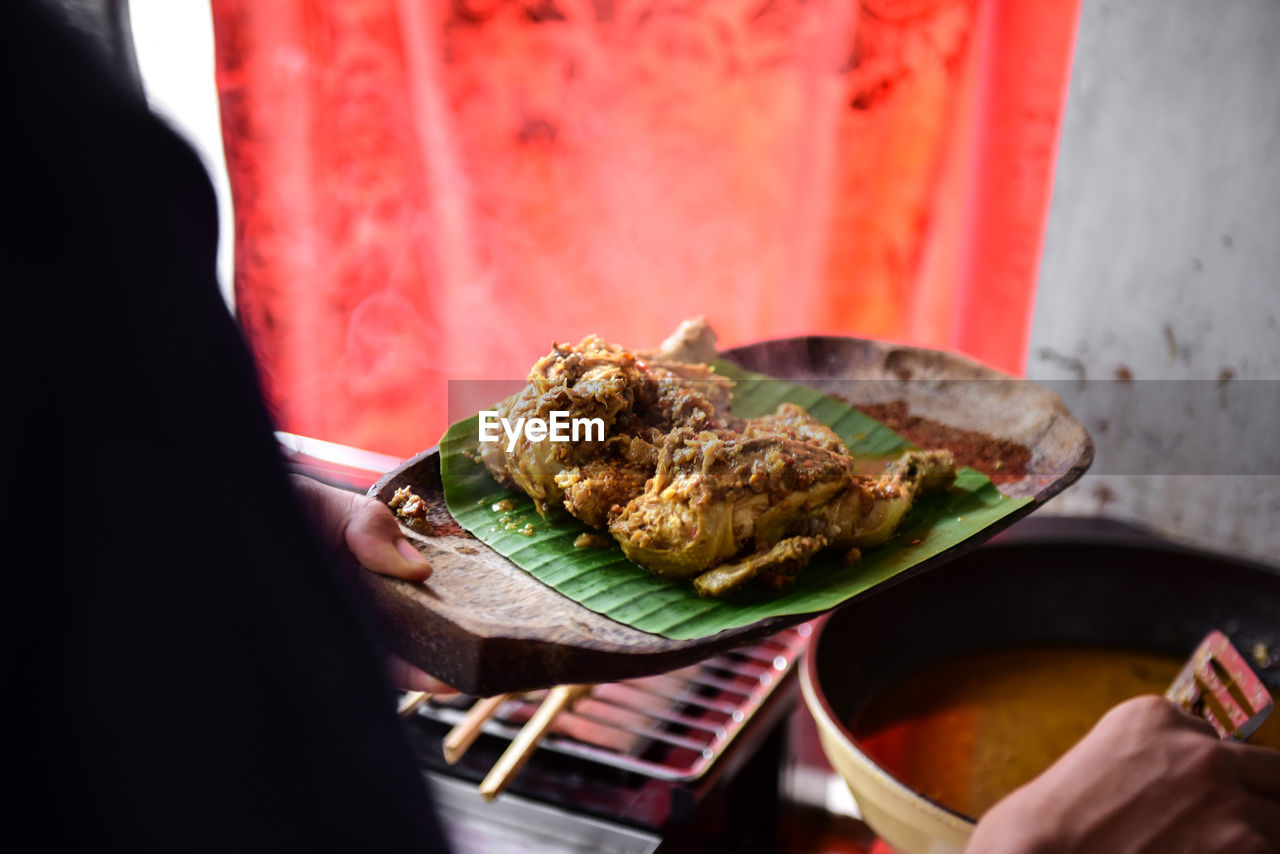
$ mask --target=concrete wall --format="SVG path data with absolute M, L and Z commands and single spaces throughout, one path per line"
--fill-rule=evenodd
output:
M 1081 412 L 1100 447 L 1099 463 L 1091 474 L 1045 509 L 1060 513 L 1103 514 L 1145 522 L 1166 533 L 1213 549 L 1240 551 L 1280 566 L 1280 465 L 1275 450 L 1280 434 L 1280 62 L 1280 3 L 1275 0 L 1084 0 L 1038 292 L 1028 371 L 1030 378 L 1062 380 L 1085 401 Z

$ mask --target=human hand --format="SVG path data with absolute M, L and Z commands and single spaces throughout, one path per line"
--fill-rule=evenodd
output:
M 366 568 L 377 573 L 419 582 L 430 577 L 432 570 L 430 563 L 403 535 L 391 510 L 380 502 L 366 496 L 332 487 L 302 475 L 291 475 L 294 489 L 327 549 L 348 553 Z
M 1277 854 L 1280 850 L 1280 751 L 1246 744 L 1221 741 L 1207 723 L 1184 712 L 1159 696 L 1145 696 L 1126 701 L 1109 711 L 1085 737 L 1047 771 L 998 803 L 980 821 L 966 851 L 970 854 L 1073 854 L 1077 852 L 1106 852 L 1110 854 L 1170 854 L 1214 852 L 1237 854 Z
M 365 568 L 377 573 L 413 581 L 424 581 L 432 575 L 430 562 L 403 536 L 392 511 L 380 502 L 366 496 L 335 488 L 301 475 L 291 475 L 294 489 L 325 546 L 334 551 L 347 553 Z M 393 685 L 400 689 L 438 693 L 458 693 L 453 688 L 396 656 L 387 656 L 387 674 Z

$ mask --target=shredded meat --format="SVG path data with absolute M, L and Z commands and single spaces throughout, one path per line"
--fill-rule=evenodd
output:
M 891 538 L 918 493 L 948 487 L 956 472 L 950 451 L 907 451 L 881 475 L 855 474 L 855 461 L 838 435 L 797 406 L 784 403 L 772 414 L 753 419 L 735 419 L 730 410 L 733 384 L 705 364 L 675 361 L 662 349 L 642 357 L 590 335 L 575 346 L 559 345 L 532 367 L 527 387 L 497 407 L 503 418 L 549 418 L 550 411 L 566 411 L 570 418 L 598 418 L 605 424 L 605 438 L 573 443 L 529 440 L 521 435 L 510 452 L 500 443 L 485 443 L 481 459 L 499 481 L 527 492 L 543 514 L 559 508 L 613 535 L 629 558 L 658 574 L 692 581 L 704 596 L 725 596 L 756 576 L 773 586 L 785 585 L 821 549 L 834 548 L 848 555 Z M 666 343 L 682 352 L 714 350 L 714 336 L 704 322 L 688 322 Z

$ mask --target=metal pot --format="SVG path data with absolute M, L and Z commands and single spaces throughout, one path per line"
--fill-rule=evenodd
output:
M 943 658 L 990 649 L 1057 643 L 1080 643 L 1187 657 L 1210 629 L 1222 629 L 1242 651 L 1259 644 L 1280 652 L 1280 575 L 1276 570 L 1227 557 L 1183 548 L 1130 527 L 1104 520 L 1051 519 L 1027 519 L 988 545 L 919 578 L 857 602 L 825 618 L 814 631 L 801 675 L 802 691 L 829 761 L 846 780 L 869 826 L 904 854 L 962 852 L 974 826 L 974 819 L 940 805 L 905 786 L 861 750 L 846 724 L 881 690 L 911 672 Z M 1258 674 L 1273 693 L 1280 691 L 1280 667 L 1274 663 Z

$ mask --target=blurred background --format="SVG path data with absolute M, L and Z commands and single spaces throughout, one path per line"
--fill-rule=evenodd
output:
M 131 0 L 127 16 L 146 97 L 201 150 L 219 192 L 223 221 L 220 279 L 265 364 L 264 380 L 284 429 L 403 457 L 433 443 L 448 419 L 445 388 L 449 379 L 517 377 L 550 343 L 597 331 L 638 347 L 656 342 L 686 314 L 707 313 L 727 345 L 778 335 L 818 332 L 875 337 L 959 351 L 1002 370 L 1054 385 L 1093 434 L 1100 454 L 1092 471 L 1043 512 L 1136 520 L 1180 540 L 1276 563 L 1280 540 L 1280 461 L 1270 439 L 1280 427 L 1280 282 L 1280 86 L 1280 4 L 1267 0 L 1212 4 L 1181 0 L 1005 2 L 718 3 L 421 2 L 262 3 L 198 0 Z

